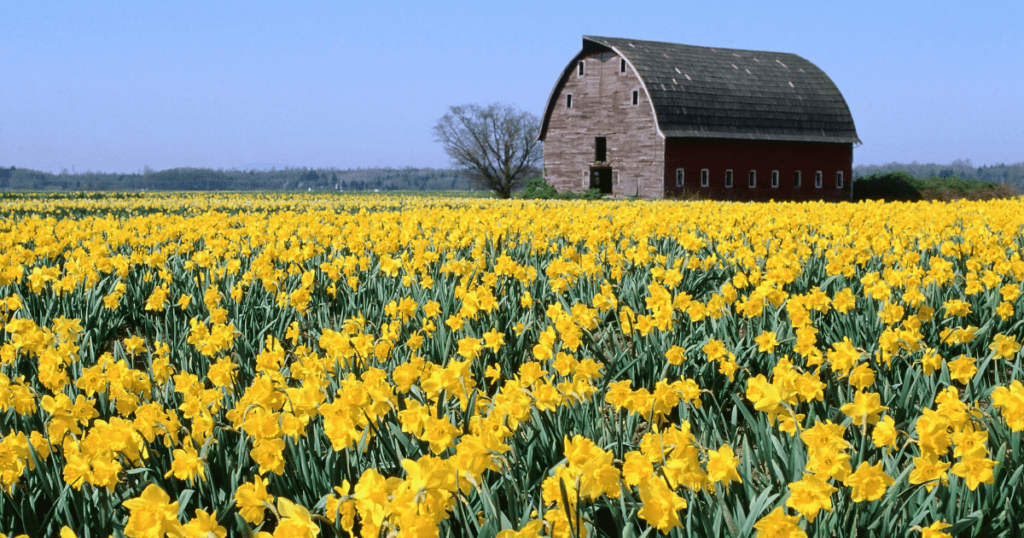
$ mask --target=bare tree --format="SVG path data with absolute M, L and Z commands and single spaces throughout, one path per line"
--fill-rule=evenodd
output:
M 535 166 L 541 159 L 540 144 L 537 139 L 541 121 L 534 115 L 511 106 L 494 103 L 485 107 L 474 104 L 450 107 L 449 112 L 440 118 L 434 128 L 435 140 L 443 144 L 446 152 L 454 162 L 468 170 L 471 182 L 493 191 L 502 198 L 510 198 L 512 191 L 522 185 L 529 175 L 537 172 Z

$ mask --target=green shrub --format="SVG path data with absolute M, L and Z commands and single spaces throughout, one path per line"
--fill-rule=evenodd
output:
M 921 191 L 912 183 L 916 179 L 906 172 L 899 171 L 897 172 L 877 173 L 855 180 L 853 187 L 853 201 L 868 200 L 903 201 L 922 200 Z
M 518 193 L 518 197 L 524 199 L 550 199 L 554 198 L 558 195 L 557 190 L 542 177 L 539 177 L 527 180 L 522 190 Z

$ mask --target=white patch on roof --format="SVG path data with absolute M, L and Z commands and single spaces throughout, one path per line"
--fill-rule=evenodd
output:
M 692 81 L 692 80 L 688 74 L 684 74 L 684 75 L 687 79 L 688 80 Z
M 673 84 L 675 85 L 679 84 L 678 83 L 675 78 L 672 78 Z
M 783 66 L 785 68 L 787 68 L 786 64 L 785 64 L 778 59 L 776 59 L 776 62 Z
M 678 69 L 680 68 L 675 68 L 675 71 L 680 74 L 682 74 L 682 72 Z
M 745 69 L 745 70 L 747 73 L 748 74 L 752 74 L 750 70 L 749 69 Z
M 790 87 L 795 88 L 795 86 L 792 81 L 789 81 L 788 83 Z
M 731 64 L 733 68 L 738 70 L 738 68 L 735 64 Z

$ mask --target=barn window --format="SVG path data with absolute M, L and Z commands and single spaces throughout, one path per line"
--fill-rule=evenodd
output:
M 779 186 L 779 171 L 777 170 L 773 170 L 771 174 L 771 187 L 774 188 L 778 188 Z
M 822 172 L 820 171 L 816 171 L 815 174 L 815 188 L 819 188 L 819 190 L 822 186 Z
M 584 66 L 584 62 L 582 59 L 578 64 L 578 75 L 582 76 L 583 75 L 585 70 Z
M 702 169 L 701 172 L 701 187 L 708 187 L 709 185 L 709 170 L 707 169 Z
M 633 90 L 632 93 L 632 105 L 638 105 L 639 99 L 639 94 L 638 90 Z
M 728 188 L 732 188 L 733 186 L 733 171 L 730 169 L 725 171 L 725 187 Z
M 626 71 L 626 60 L 624 59 L 620 59 L 620 68 L 619 72 L 621 73 L 625 73 Z
M 566 107 L 568 108 L 572 108 L 572 94 L 567 94 L 566 97 Z
M 843 175 L 843 171 L 837 171 L 836 182 L 836 186 L 839 190 L 843 188 L 844 179 Z
M 676 188 L 680 188 L 684 186 L 684 168 L 676 168 Z
M 801 170 L 800 172 L 799 170 L 794 172 L 794 180 L 793 184 L 794 188 L 800 188 L 801 186 Z
M 606 137 L 595 137 L 595 161 L 600 162 L 606 161 Z
M 755 188 L 756 186 L 756 170 L 750 170 L 748 177 L 748 187 L 751 188 Z

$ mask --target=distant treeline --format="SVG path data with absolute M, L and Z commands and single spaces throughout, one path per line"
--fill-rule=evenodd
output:
M 62 172 L 58 174 L 11 167 L 0 169 L 0 190 L 127 191 L 198 191 L 211 190 L 228 191 L 289 190 L 392 191 L 396 190 L 421 191 L 474 190 L 467 174 L 460 170 L 424 168 L 313 169 L 303 168 L 290 168 L 263 170 L 217 170 L 201 168 L 179 168 L 157 171 L 147 168 L 137 173 L 125 174 L 92 172 L 78 173 Z M 956 160 L 949 164 L 919 163 L 892 163 L 881 165 L 859 165 L 853 168 L 854 178 L 897 172 L 905 172 L 917 178 L 940 177 L 960 177 L 1005 185 L 1024 194 L 1024 163 L 974 167 L 969 160 Z
M 290 190 L 389 191 L 396 190 L 421 191 L 472 190 L 468 177 L 459 170 L 422 168 L 319 169 L 291 168 L 264 170 L 217 170 L 198 168 L 179 168 L 157 171 L 148 169 L 132 174 L 97 173 L 92 172 L 56 174 L 12 167 L 0 169 L 0 190 L 119 191 L 231 191 Z
M 969 159 L 964 160 L 959 159 L 945 165 L 931 163 L 923 164 L 915 161 L 909 164 L 893 163 L 882 165 L 859 165 L 853 168 L 854 178 L 897 172 L 905 172 L 916 178 L 927 178 L 934 177 L 941 178 L 958 177 L 1005 185 L 1012 188 L 1018 192 L 1024 193 L 1024 162 L 1009 165 L 1003 164 L 990 166 L 974 167 Z

